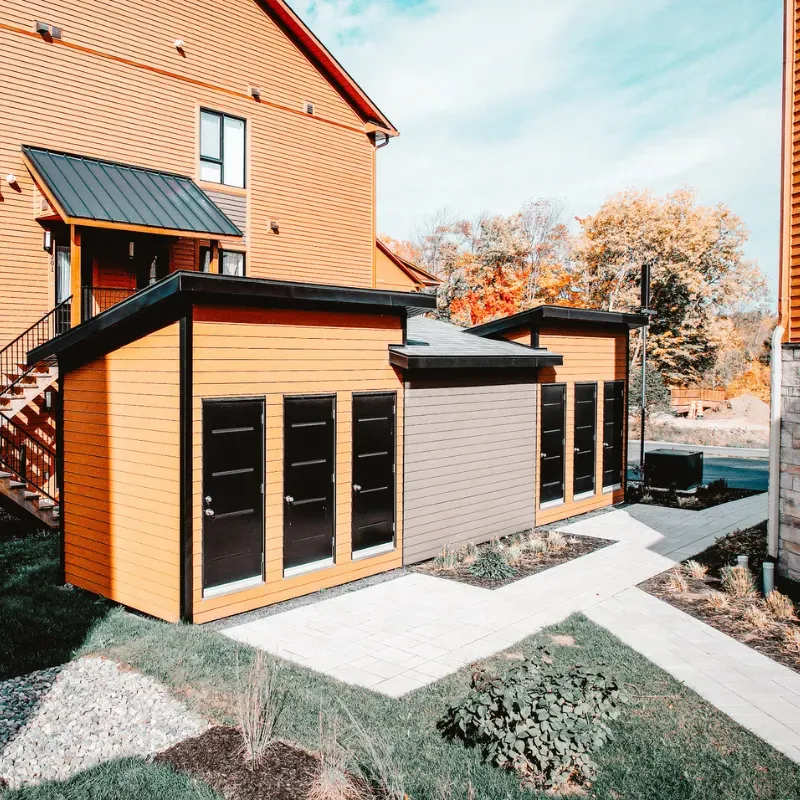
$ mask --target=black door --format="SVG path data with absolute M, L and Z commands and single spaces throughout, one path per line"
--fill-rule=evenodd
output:
M 623 446 L 624 404 L 624 381 L 618 381 L 604 383 L 603 464 L 603 488 L 621 485 L 622 481 L 622 470 L 624 459 Z
M 335 489 L 335 399 L 329 396 L 285 397 L 284 407 L 284 570 L 333 557 Z
M 565 430 L 565 386 L 558 384 L 542 384 L 541 388 L 542 394 L 540 450 L 540 504 L 556 501 L 564 498 L 564 462 Z
M 353 492 L 352 519 L 352 550 L 356 551 L 390 543 L 394 541 L 395 485 L 395 420 L 396 394 L 353 395 L 353 452 L 352 456 Z
M 595 488 L 596 454 L 597 384 L 575 384 L 574 436 L 573 481 L 573 489 L 574 495 L 593 492 Z
M 263 505 L 264 455 L 264 403 L 260 400 L 211 400 L 203 402 L 203 586 L 209 588 L 263 575 L 264 518 Z
M 134 268 L 136 276 L 137 290 L 141 290 L 155 283 L 168 275 L 170 262 L 169 255 L 169 248 L 162 246 L 155 245 L 146 240 L 140 240 L 135 242 Z

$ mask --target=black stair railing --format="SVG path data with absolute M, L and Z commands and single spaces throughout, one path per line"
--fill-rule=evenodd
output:
M 71 325 L 71 297 L 58 305 L 16 338 L 0 351 L 0 390 L 6 391 L 17 385 L 30 371 L 32 365 L 28 365 L 27 358 L 28 352 L 69 330 Z
M 136 289 L 120 287 L 109 287 L 83 286 L 83 300 L 84 318 L 88 320 L 105 311 L 136 293 Z
M 0 471 L 10 472 L 19 480 L 25 482 L 31 489 L 58 503 L 59 490 L 56 453 L 53 449 L 33 437 L 20 426 L 4 415 L 0 413 Z

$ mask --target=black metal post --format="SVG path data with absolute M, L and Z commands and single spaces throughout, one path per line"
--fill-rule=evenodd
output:
M 646 415 L 646 395 L 647 337 L 647 324 L 641 327 L 642 351 L 641 405 L 640 473 L 643 484 L 645 477 L 645 437 Z M 650 264 L 646 262 L 642 264 L 641 287 L 641 311 L 645 314 L 649 313 L 650 295 Z

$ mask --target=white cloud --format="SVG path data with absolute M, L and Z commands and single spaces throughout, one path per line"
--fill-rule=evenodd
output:
M 704 203 L 728 203 L 753 231 L 748 254 L 758 258 L 772 279 L 776 273 L 780 114 L 780 29 L 774 17 L 758 25 L 733 13 L 754 7 L 727 3 L 728 18 L 709 2 L 707 27 L 688 15 L 699 8 L 688 0 L 478 0 L 443 0 L 405 8 L 390 0 L 308 0 L 301 12 L 403 133 L 379 157 L 379 229 L 396 236 L 410 236 L 423 217 L 444 206 L 468 217 L 482 210 L 508 214 L 533 195 L 564 198 L 571 213 L 590 214 L 608 194 L 630 186 L 647 187 L 661 193 L 685 186 L 695 187 Z M 729 18 L 730 28 L 713 24 Z

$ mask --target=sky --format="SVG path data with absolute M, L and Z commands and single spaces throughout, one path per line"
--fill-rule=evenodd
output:
M 780 175 L 782 0 L 294 0 L 296 9 L 401 132 L 378 156 L 378 231 L 399 238 L 412 238 L 430 216 L 441 209 L 469 219 L 482 212 L 511 214 L 531 198 L 560 198 L 570 219 L 594 212 L 607 196 L 629 187 L 648 188 L 661 195 L 684 186 L 695 189 L 702 204 L 725 203 L 742 218 L 751 233 L 745 254 L 759 262 L 774 289 L 777 277 Z

